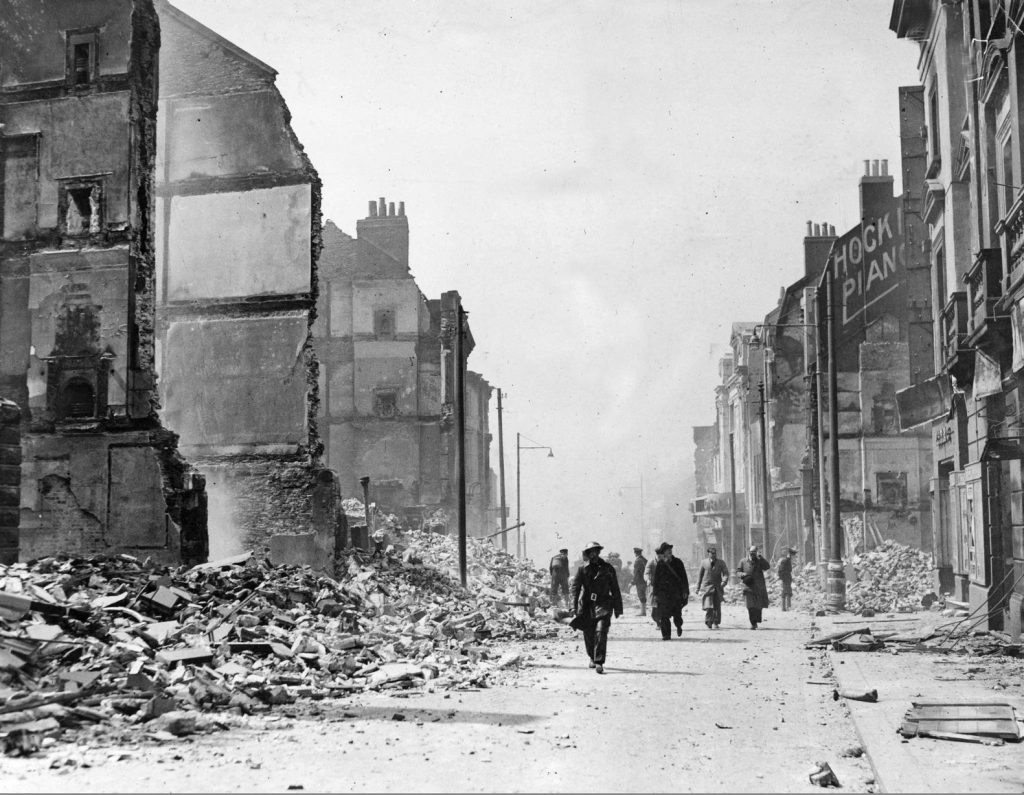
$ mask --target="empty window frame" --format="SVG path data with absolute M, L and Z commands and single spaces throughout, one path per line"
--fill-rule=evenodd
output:
M 60 184 L 59 197 L 60 229 L 63 234 L 72 236 L 96 234 L 102 231 L 103 200 L 103 187 L 102 180 L 98 178 L 64 180 Z
M 87 30 L 68 31 L 66 35 L 66 79 L 68 87 L 72 89 L 81 89 L 91 86 L 96 82 L 98 75 L 98 49 L 97 32 L 91 29 Z

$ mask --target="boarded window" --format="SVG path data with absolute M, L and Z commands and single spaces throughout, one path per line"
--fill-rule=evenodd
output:
M 378 390 L 375 394 L 375 412 L 379 417 L 390 418 L 398 416 L 397 397 L 396 390 L 390 389 L 385 390 Z
M 97 75 L 97 34 L 95 30 L 82 30 L 78 31 L 69 31 L 67 35 L 66 66 L 66 76 L 67 84 L 71 89 L 88 87 L 96 81 Z
M 382 309 L 376 311 L 374 315 L 374 332 L 377 337 L 386 338 L 392 338 L 395 334 L 395 314 L 393 309 Z
M 906 508 L 908 499 L 907 486 L 907 473 L 903 472 L 876 472 L 877 501 L 880 506 Z

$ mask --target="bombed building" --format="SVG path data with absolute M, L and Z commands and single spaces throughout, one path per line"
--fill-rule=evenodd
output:
M 427 299 L 417 285 L 409 266 L 409 225 L 404 203 L 387 203 L 383 198 L 369 203 L 369 216 L 357 221 L 355 238 L 346 234 L 330 221 L 325 224 L 316 337 L 321 382 L 320 423 L 326 465 L 337 471 L 343 494 L 358 493 L 360 477 L 369 476 L 372 484 L 371 498 L 384 508 L 416 520 L 440 508 L 454 522 L 456 470 L 454 435 L 454 312 L 460 300 L 457 292 L 447 292 L 439 299 Z M 488 461 L 490 437 L 487 427 L 490 387 L 480 375 L 467 373 L 467 519 L 470 533 L 482 532 L 491 496 Z M 463 356 L 468 359 L 475 344 L 467 323 Z
M 157 376 L 155 178 L 160 30 L 156 12 L 150 0 L 24 2 L 4 0 L 0 36 L 0 227 L 0 392 L 20 408 L 21 470 L 5 465 L 5 480 L 19 481 L 21 495 L 6 494 L 2 545 L 6 559 L 31 557 L 59 550 L 74 554 L 121 550 L 167 559 L 200 559 L 207 555 L 203 479 L 189 468 L 178 452 L 176 435 L 162 418 L 155 389 Z
M 320 241 L 320 180 L 291 128 L 289 112 L 275 84 L 275 70 L 166 2 L 161 2 L 160 97 L 157 131 L 155 225 L 156 235 L 157 365 L 165 423 L 180 436 L 181 448 L 207 478 L 214 553 L 227 554 L 258 543 L 276 531 L 303 529 L 311 522 L 311 498 L 321 447 L 316 425 L 318 398 L 317 366 L 311 331 L 316 309 L 316 265 Z

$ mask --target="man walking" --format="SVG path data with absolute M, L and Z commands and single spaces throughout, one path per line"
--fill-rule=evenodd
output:
M 717 557 L 716 548 L 710 546 L 707 550 L 707 557 L 702 561 L 698 579 L 696 593 L 701 596 L 702 606 L 705 611 L 705 623 L 708 628 L 719 628 L 721 621 L 721 608 L 724 591 L 724 585 L 728 582 L 729 574 L 726 563 Z
M 797 551 L 793 548 L 787 548 L 777 567 L 777 574 L 781 584 L 781 610 L 787 611 L 791 608 L 792 594 L 792 581 L 793 559 Z
M 761 556 L 757 546 L 753 545 L 749 550 L 748 557 L 741 561 L 737 568 L 742 583 L 745 601 L 752 630 L 756 630 L 758 625 L 762 620 L 762 610 L 769 605 L 767 589 L 763 573 L 770 568 L 768 561 Z
M 607 638 L 613 612 L 616 618 L 621 617 L 623 610 L 621 594 L 615 570 L 610 564 L 600 558 L 600 553 L 603 548 L 598 542 L 592 542 L 582 551 L 587 564 L 578 569 L 572 583 L 572 609 L 576 617 L 572 623 L 573 628 L 582 630 L 591 668 L 595 668 L 597 673 L 603 674 L 606 655 Z
M 642 553 L 642 548 L 636 547 L 633 549 L 635 556 L 633 567 L 633 576 L 632 581 L 638 598 L 640 602 L 640 616 L 646 616 L 647 584 L 645 577 L 646 567 L 648 562 Z
M 558 600 L 558 593 L 561 592 L 567 603 L 569 592 L 568 588 L 569 582 L 569 569 L 568 548 L 563 548 L 550 560 L 549 571 L 551 579 L 550 586 L 550 597 L 552 604 L 556 604 Z
M 654 569 L 651 583 L 652 599 L 652 618 L 657 610 L 656 619 L 661 630 L 663 640 L 671 640 L 671 621 L 675 624 L 677 636 L 682 634 L 682 622 L 681 609 L 687 604 L 690 592 L 685 566 L 681 560 L 673 556 L 671 543 L 663 542 L 656 551 L 659 559 Z

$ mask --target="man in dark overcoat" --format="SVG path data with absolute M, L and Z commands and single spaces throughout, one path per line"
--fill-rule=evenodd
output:
M 677 635 L 681 635 L 683 622 L 681 614 L 682 608 L 687 604 L 690 592 L 685 566 L 681 560 L 673 556 L 671 543 L 663 542 L 656 551 L 659 560 L 653 570 L 651 585 L 652 615 L 656 620 L 661 630 L 663 640 L 671 640 L 671 621 L 675 624 Z
M 791 547 L 786 549 L 784 555 L 780 560 L 777 567 L 777 574 L 781 584 L 781 609 L 786 612 L 791 608 L 792 596 L 793 558 L 797 551 Z
M 572 609 L 575 616 L 572 626 L 583 631 L 586 650 L 592 667 L 600 674 L 604 673 L 607 640 L 612 614 L 617 618 L 622 616 L 623 608 L 621 594 L 615 569 L 599 556 L 603 546 L 596 542 L 592 542 L 582 551 L 587 564 L 578 568 L 572 583 Z
M 750 547 L 748 555 L 737 567 L 737 572 L 743 585 L 743 593 L 752 630 L 756 630 L 758 625 L 762 620 L 762 609 L 770 605 L 764 576 L 764 572 L 770 568 L 768 561 L 760 555 L 758 547 L 755 545 Z

